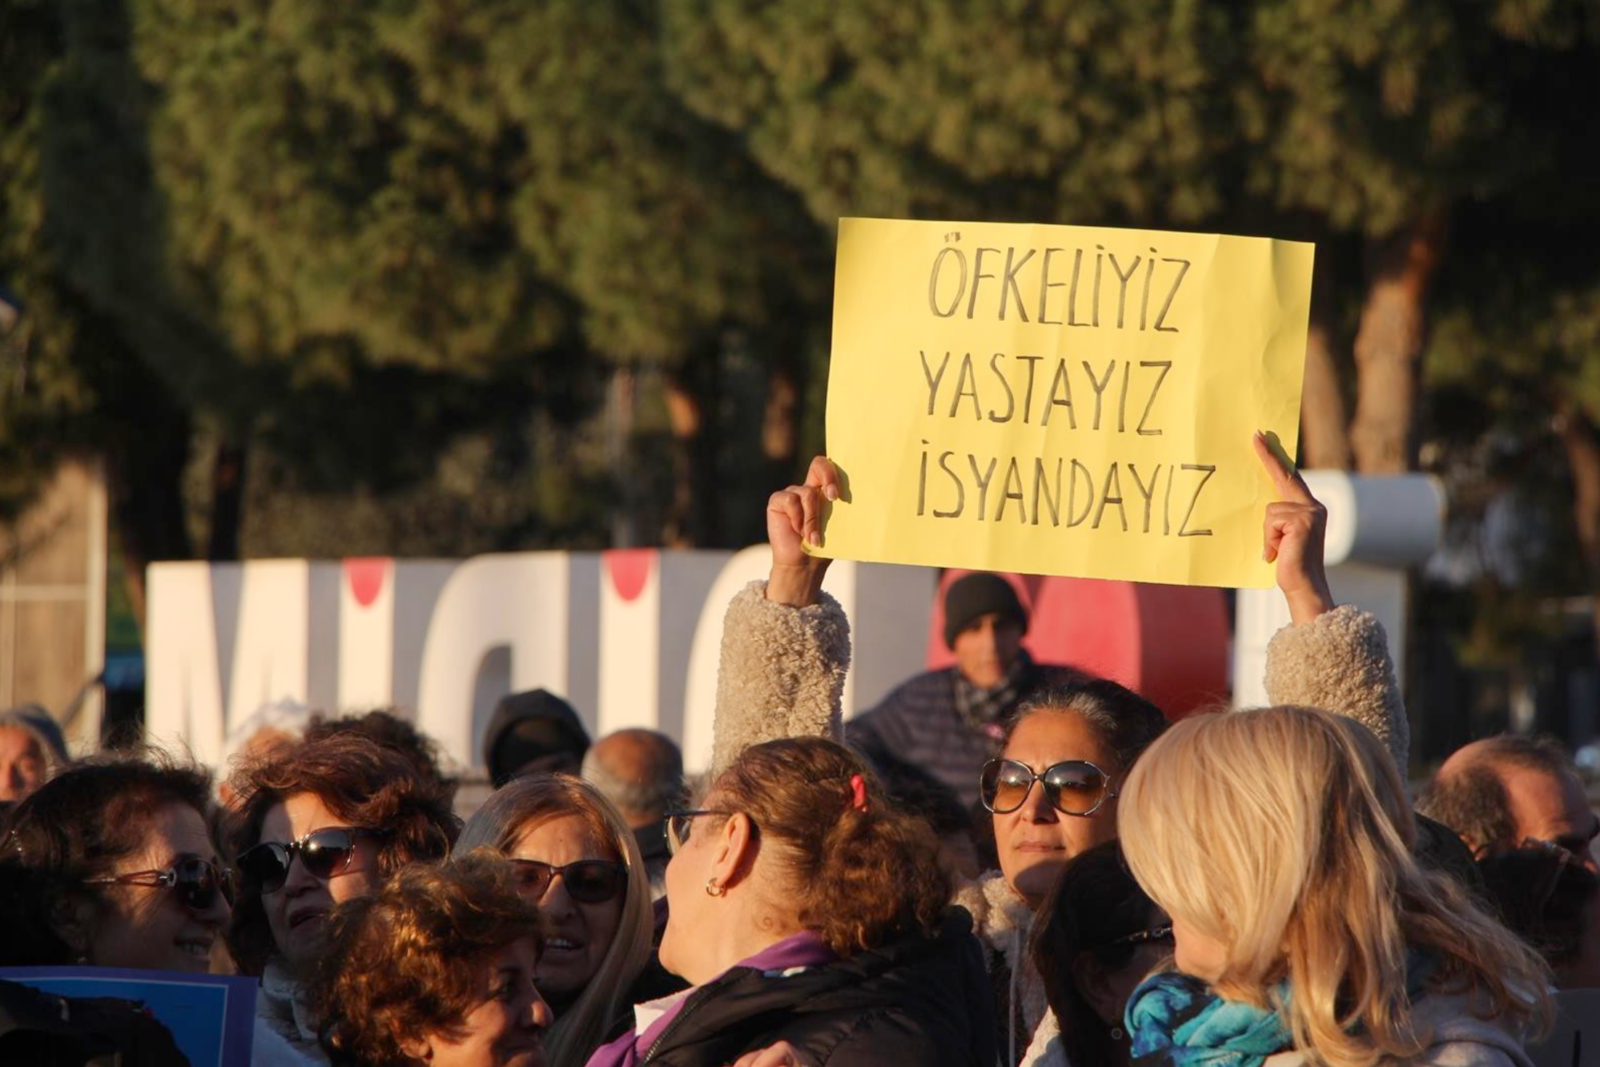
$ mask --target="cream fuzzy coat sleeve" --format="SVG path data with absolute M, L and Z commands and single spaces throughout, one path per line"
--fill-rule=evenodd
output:
M 1403 775 L 1408 763 L 1409 726 L 1385 632 L 1375 617 L 1351 605 L 1342 605 L 1306 624 L 1286 626 L 1273 637 L 1268 646 L 1265 685 L 1271 703 L 1314 707 L 1345 715 L 1365 725 L 1388 747 Z
M 799 609 L 765 600 L 765 581 L 748 584 L 729 604 L 724 622 L 715 711 L 712 768 L 713 778 L 747 746 L 783 737 L 820 736 L 836 740 L 842 739 L 842 693 L 851 653 L 848 619 L 838 601 L 823 591 L 817 604 Z

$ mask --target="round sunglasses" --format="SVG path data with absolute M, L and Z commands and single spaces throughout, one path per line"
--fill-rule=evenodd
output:
M 523 859 L 512 859 L 518 891 L 534 900 L 543 897 L 557 876 L 562 878 L 564 887 L 571 898 L 581 903 L 598 904 L 613 900 L 626 889 L 627 869 L 622 863 L 602 860 L 580 860 L 559 867 L 542 861 Z
M 147 870 L 87 880 L 87 884 L 119 884 L 172 889 L 184 907 L 195 912 L 208 910 L 214 903 L 219 892 L 230 907 L 234 899 L 234 890 L 231 872 L 220 869 L 212 862 L 197 858 L 178 860 L 171 868 Z
M 980 796 L 985 807 L 994 814 L 1005 814 L 1018 810 L 1024 803 L 1035 782 L 1040 782 L 1047 800 L 1055 810 L 1067 815 L 1086 816 L 1094 814 L 1106 799 L 1118 796 L 1110 787 L 1109 776 L 1094 764 L 1084 760 L 1068 760 L 1051 765 L 1041 774 L 1035 774 L 1030 766 L 1015 760 L 995 759 L 985 764 L 980 777 Z
M 248 886 L 260 893 L 272 893 L 280 889 L 286 881 L 292 862 L 297 854 L 307 874 L 324 881 L 349 868 L 353 859 L 358 838 L 383 836 L 381 832 L 362 828 L 328 827 L 311 832 L 292 842 L 264 841 L 242 853 L 236 863 Z

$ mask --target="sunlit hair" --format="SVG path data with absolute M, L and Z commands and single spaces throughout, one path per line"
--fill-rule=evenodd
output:
M 1004 742 L 1006 746 L 1022 721 L 1040 713 L 1075 715 L 1087 726 L 1114 760 L 1115 766 L 1101 769 L 1112 775 L 1125 774 L 1145 749 L 1165 730 L 1167 722 L 1160 709 L 1143 697 L 1118 683 L 1103 679 L 1074 679 L 1051 682 L 1037 690 L 1021 703 L 1006 724 Z
M 629 870 L 618 930 L 589 983 L 574 1002 L 560 1010 L 545 1040 L 550 1063 L 582 1063 L 604 1040 L 619 1011 L 628 1010 L 627 994 L 651 958 L 653 913 L 647 873 L 633 833 L 614 807 L 593 785 L 567 774 L 533 774 L 517 778 L 495 791 L 466 823 L 456 845 L 457 854 L 485 846 L 507 855 L 527 833 L 548 820 L 570 815 L 579 816 L 588 828 L 591 846 L 613 853 Z
M 484 974 L 497 953 L 530 936 L 542 953 L 544 932 L 538 907 L 518 894 L 510 864 L 491 850 L 481 850 L 452 860 L 403 869 L 374 893 L 342 904 L 329 916 L 329 953 L 321 961 L 310 991 L 316 1017 L 327 1021 L 321 1040 L 335 1062 L 377 1067 L 412 1063 L 401 1047 L 406 1038 L 433 1033 L 461 1040 L 465 1019 L 484 999 Z
M 204 769 L 153 748 L 99 755 L 68 767 L 18 804 L 9 815 L 5 845 L 6 859 L 20 861 L 54 883 L 57 891 L 44 905 L 57 935 L 82 923 L 82 913 L 90 917 L 88 937 L 110 908 L 110 887 L 90 884 L 91 879 L 110 875 L 120 861 L 148 847 L 158 814 L 169 805 L 188 807 L 205 819 L 210 807 L 210 777 Z
M 451 808 L 450 789 L 417 773 L 414 764 L 405 756 L 359 734 L 344 732 L 304 741 L 270 752 L 263 760 L 243 766 L 229 781 L 240 801 L 228 834 L 231 859 L 260 843 L 262 825 L 273 808 L 297 795 L 312 794 L 347 826 L 384 832 L 377 846 L 377 872 L 381 881 L 412 864 L 446 857 L 461 825 Z M 260 975 L 276 949 L 259 892 L 246 880 L 234 907 L 227 935 L 229 946 L 242 974 Z
M 1332 1067 L 1369 1067 L 1385 1057 L 1410 1058 L 1424 1047 L 1430 1035 L 1414 1030 L 1406 985 L 1410 952 L 1418 950 L 1434 962 L 1428 989 L 1472 994 L 1473 1011 L 1518 1025 L 1547 1021 L 1549 972 L 1535 954 L 1484 913 L 1451 879 L 1419 869 L 1411 854 L 1416 832 L 1399 776 L 1383 744 L 1363 726 L 1314 708 L 1278 707 L 1245 712 L 1197 715 L 1172 727 L 1142 755 L 1125 783 L 1119 809 L 1120 840 L 1134 876 L 1174 920 L 1224 945 L 1224 963 L 1212 986 L 1225 998 L 1280 1010 L 1299 1050 Z M 1293 995 L 1285 1007 L 1275 989 L 1285 978 Z
M 773 889 L 775 897 L 798 906 L 799 925 L 820 935 L 838 955 L 847 957 L 912 934 L 934 932 L 950 895 L 950 885 L 938 862 L 938 843 L 926 821 L 900 812 L 860 758 L 849 749 L 823 738 L 797 736 L 747 747 L 713 783 L 704 807 L 748 814 L 766 855 L 769 850 L 789 877 Z M 854 807 L 854 775 L 862 776 L 866 808 Z

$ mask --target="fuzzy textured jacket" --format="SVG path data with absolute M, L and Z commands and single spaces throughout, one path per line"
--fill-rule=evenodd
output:
M 252 1063 L 260 1067 L 326 1067 L 330 1061 L 320 1045 L 304 990 L 275 960 L 267 962 L 258 996 Z

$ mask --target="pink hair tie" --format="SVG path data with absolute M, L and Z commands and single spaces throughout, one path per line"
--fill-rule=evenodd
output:
M 853 809 L 865 812 L 870 811 L 866 793 L 866 785 L 863 775 L 858 773 L 851 776 L 850 781 L 852 792 L 852 798 L 851 805 Z

